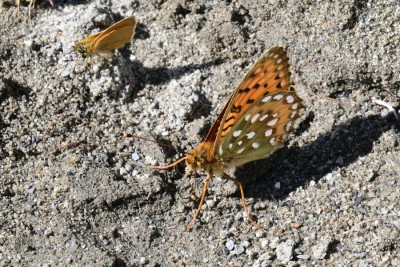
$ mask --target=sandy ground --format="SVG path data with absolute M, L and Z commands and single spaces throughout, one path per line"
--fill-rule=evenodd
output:
M 187 0 L 93 1 L 55 1 L 53 8 L 47 1 L 38 1 L 29 20 L 25 1 L 18 17 L 14 3 L 5 1 L 0 13 L 0 266 L 7 266 L 363 266 L 400 266 L 400 123 L 387 108 L 375 102 L 381 100 L 400 110 L 400 5 L 398 0 L 370 1 L 191 1 Z M 191 233 L 184 231 L 196 208 L 196 202 L 189 198 L 194 179 L 182 179 L 185 171 L 184 164 L 168 171 L 153 172 L 151 166 L 171 163 L 201 141 L 246 70 L 263 52 L 278 44 L 287 49 L 297 90 L 307 107 L 299 127 L 286 146 L 267 159 L 248 164 L 231 173 L 245 184 L 246 200 L 252 215 L 263 227 L 257 230 L 244 217 L 238 189 L 233 183 L 215 176 L 212 180 L 203 210 Z M 71 52 L 71 47 L 78 40 L 132 14 L 138 19 L 137 33 L 132 43 L 117 51 L 112 62 L 97 59 L 93 67 L 85 68 L 84 59 Z M 124 132 L 149 138 L 173 146 L 175 150 L 141 139 L 122 138 Z M 68 149 L 61 148 L 65 144 L 81 141 L 81 145 Z M 197 175 L 199 196 L 205 175 Z

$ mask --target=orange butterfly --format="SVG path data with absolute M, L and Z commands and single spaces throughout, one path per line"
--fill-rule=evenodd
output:
M 188 232 L 193 226 L 196 218 L 199 214 L 204 201 L 209 181 L 213 174 L 219 175 L 236 183 L 240 190 L 242 203 L 247 216 L 251 223 L 258 227 L 259 225 L 252 220 L 246 207 L 242 183 L 238 180 L 229 176 L 225 171 L 252 161 L 266 158 L 283 145 L 289 134 L 294 131 L 294 122 L 298 119 L 303 108 L 302 101 L 291 86 L 290 73 L 288 69 L 288 59 L 283 48 L 279 47 L 273 47 L 267 53 L 263 54 L 251 68 L 236 88 L 234 93 L 220 114 L 203 142 L 193 149 L 189 151 L 188 155 L 167 166 L 155 166 L 154 169 L 166 169 L 174 166 L 185 160 L 190 171 L 203 170 L 207 175 L 204 184 L 199 206 L 187 228 Z
M 100 32 L 93 34 L 82 40 L 77 43 L 73 48 L 73 50 L 80 53 L 85 58 L 90 58 L 95 55 L 99 55 L 104 57 L 109 60 L 111 60 L 114 53 L 114 50 L 123 47 L 127 43 L 131 41 L 135 33 L 136 21 L 134 17 L 128 17 L 116 23 L 104 30 Z

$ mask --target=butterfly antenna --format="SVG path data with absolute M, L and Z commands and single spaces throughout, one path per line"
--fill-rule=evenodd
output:
M 175 148 L 166 144 L 161 143 L 158 141 L 154 140 L 144 137 L 133 135 L 127 133 L 123 133 L 123 137 L 127 138 L 140 139 L 155 143 L 156 143 L 160 146 L 168 148 L 175 150 L 176 150 Z
M 173 167 L 177 165 L 181 162 L 187 160 L 187 157 L 184 157 L 171 164 L 166 166 L 153 166 L 152 169 L 155 170 L 160 170 L 167 169 Z

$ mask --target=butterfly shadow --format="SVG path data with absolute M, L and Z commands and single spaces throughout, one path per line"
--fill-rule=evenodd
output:
M 250 163 L 236 170 L 235 176 L 244 182 L 246 197 L 252 197 L 257 199 L 280 200 L 286 198 L 290 192 L 294 191 L 299 187 L 304 186 L 311 181 L 317 182 L 322 178 L 340 168 L 346 167 L 353 163 L 359 158 L 368 154 L 372 151 L 374 144 L 383 133 L 393 128 L 400 133 L 400 122 L 396 120 L 392 114 L 388 114 L 385 118 L 377 115 L 365 117 L 356 117 L 345 123 L 337 125 L 329 132 L 321 135 L 314 141 L 302 147 L 295 146 L 282 148 L 266 159 Z M 276 186 L 279 181 L 280 187 Z M 375 179 L 374 175 L 370 180 Z
M 119 88 L 113 88 L 108 91 L 108 96 L 113 99 L 117 99 L 124 97 L 126 102 L 133 102 L 137 93 L 141 91 L 146 85 L 156 86 L 164 84 L 174 79 L 178 79 L 188 73 L 191 73 L 197 70 L 205 69 L 222 64 L 224 60 L 218 59 L 208 62 L 200 64 L 195 64 L 171 68 L 163 67 L 150 68 L 143 65 L 143 63 L 138 61 L 128 61 L 123 58 L 129 58 L 129 56 L 123 56 L 119 59 L 125 62 L 118 62 L 117 66 L 125 66 L 120 68 L 121 75 L 124 81 Z M 120 51 L 123 55 L 123 50 Z

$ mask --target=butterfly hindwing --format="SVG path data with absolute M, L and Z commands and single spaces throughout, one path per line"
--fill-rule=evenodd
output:
M 223 159 L 226 165 L 238 166 L 248 162 L 268 157 L 273 152 L 280 147 L 294 129 L 294 121 L 299 117 L 303 107 L 302 100 L 298 97 L 294 91 L 288 91 L 284 92 L 275 92 L 264 97 L 247 109 L 243 116 L 239 118 L 237 122 L 216 149 L 218 149 L 218 156 Z

